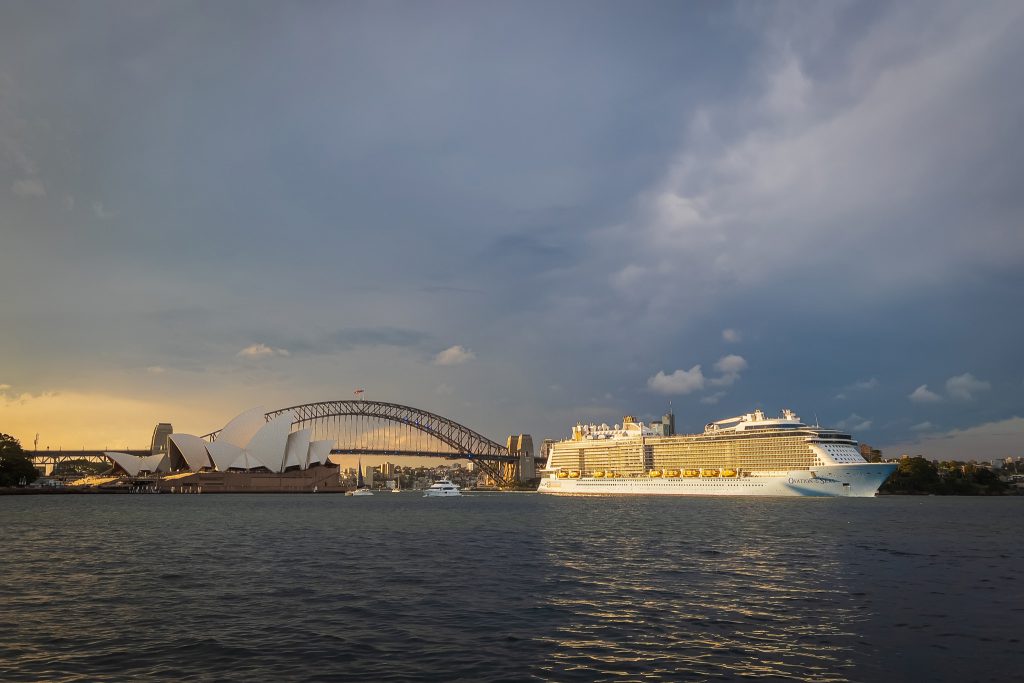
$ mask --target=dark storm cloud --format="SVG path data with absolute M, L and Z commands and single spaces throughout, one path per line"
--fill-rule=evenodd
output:
M 556 244 L 546 237 L 542 231 L 534 234 L 525 233 L 504 235 L 495 240 L 493 244 L 483 252 L 487 262 L 508 267 L 544 270 L 556 267 L 563 267 L 571 261 L 571 251 L 564 246 Z
M 0 282 L 0 313 L 16 334 L 0 337 L 1 383 L 44 389 L 69 381 L 83 387 L 128 368 L 149 368 L 137 390 L 171 392 L 176 367 L 243 377 L 240 404 L 259 386 L 269 405 L 364 382 L 389 398 L 454 412 L 487 433 L 523 429 L 550 437 L 589 411 L 660 414 L 668 399 L 648 390 L 648 379 L 701 365 L 710 379 L 720 358 L 735 354 L 747 365 L 733 382 L 675 398 L 683 423 L 692 429 L 727 413 L 789 405 L 838 423 L 859 416 L 865 440 L 898 442 L 926 421 L 943 431 L 1003 420 L 1021 395 L 1024 368 L 1015 352 L 1024 330 L 1012 315 L 1024 257 L 1020 236 L 1023 96 L 1016 85 L 1022 12 L 1016 3 L 803 4 L 647 3 L 385 4 L 114 2 L 71 5 L 8 2 L 0 10 Z M 938 391 L 964 373 L 992 387 L 968 400 L 915 404 L 906 397 L 922 384 Z M 432 364 L 437 353 L 458 346 L 474 361 L 456 365 Z M 878 387 L 835 395 L 871 377 Z

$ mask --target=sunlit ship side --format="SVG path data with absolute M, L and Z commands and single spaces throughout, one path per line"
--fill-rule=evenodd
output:
M 539 489 L 541 493 L 575 495 L 600 494 L 785 496 L 819 496 L 872 497 L 897 466 L 889 463 L 869 463 L 862 457 L 853 436 L 836 430 L 806 425 L 791 411 L 785 409 L 778 418 L 767 418 L 760 409 L 748 414 L 709 423 L 702 434 L 665 436 L 627 416 L 621 425 L 576 425 L 571 438 L 551 445 Z

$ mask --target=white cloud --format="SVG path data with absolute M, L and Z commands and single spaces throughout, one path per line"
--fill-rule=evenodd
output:
M 733 375 L 738 373 L 746 369 L 748 365 L 744 358 L 738 355 L 732 354 L 723 357 L 716 362 L 715 369 L 724 374 Z
M 147 372 L 151 374 L 162 374 L 166 372 L 165 368 L 161 366 L 148 366 L 146 369 Z
M 991 389 L 991 384 L 986 381 L 977 379 L 969 372 L 964 374 L 952 377 L 947 380 L 945 386 L 947 396 L 951 399 L 962 401 L 970 401 L 975 399 L 977 394 Z M 918 403 L 936 403 L 944 400 L 943 396 L 928 389 L 927 385 L 921 385 L 907 397 L 912 401 Z
M 19 196 L 34 197 L 42 197 L 46 195 L 46 190 L 42 183 L 37 178 L 26 178 L 14 182 L 12 186 L 12 191 Z
M 738 355 L 730 354 L 719 359 L 714 367 L 722 376 L 708 380 L 710 384 L 716 386 L 729 386 L 739 379 L 741 372 L 748 368 L 748 364 L 744 358 Z
M 454 389 L 450 386 L 446 384 L 442 383 L 435 388 L 435 393 L 439 395 L 451 395 L 454 393 Z
M 454 345 L 436 354 L 433 362 L 435 365 L 444 366 L 450 366 L 459 365 L 476 358 L 474 352 L 460 345 Z
M 261 343 L 255 343 L 243 349 L 236 354 L 239 358 L 254 359 L 263 358 L 273 356 L 289 356 L 290 354 L 286 349 L 278 348 L 274 348 Z
M 853 432 L 857 432 L 869 430 L 873 424 L 872 420 L 864 418 L 855 413 L 835 424 L 836 428 L 847 430 Z
M 704 389 L 705 379 L 699 364 L 688 370 L 679 369 L 670 374 L 665 374 L 662 370 L 647 380 L 648 387 L 653 391 L 664 394 L 687 394 Z
M 946 385 L 947 394 L 952 398 L 959 400 L 969 401 L 974 399 L 976 393 L 989 390 L 991 386 L 989 382 L 976 379 L 969 373 L 965 373 L 961 375 L 952 377 L 947 380 Z
M 718 403 L 720 399 L 726 395 L 726 392 L 720 391 L 701 398 L 700 403 L 709 405 L 713 405 Z
M 1016 28 L 1024 16 L 1024 5 L 1013 3 L 974 5 L 939 3 L 926 27 L 920 23 L 922 6 L 907 2 L 882 13 L 863 31 L 837 36 L 843 10 L 825 9 L 806 22 L 780 17 L 765 22 L 764 33 L 778 37 L 757 61 L 765 66 L 751 99 L 702 110 L 693 116 L 684 147 L 664 176 L 639 197 L 634 217 L 595 236 L 600 249 L 616 262 L 629 264 L 611 284 L 637 302 L 663 301 L 682 292 L 694 303 L 719 301 L 724 290 L 767 284 L 820 255 L 822 263 L 842 263 L 841 255 L 859 249 L 873 254 L 872 280 L 857 288 L 841 288 L 821 278 L 822 294 L 856 296 L 867 288 L 926 287 L 944 267 L 1017 266 L 1024 260 L 1024 243 L 1003 219 L 981 220 L 973 231 L 962 231 L 965 216 L 954 209 L 936 214 L 937 188 L 960 188 L 970 172 L 992 169 L 993 155 L 1022 116 L 1019 97 L 993 102 L 983 88 L 998 79 L 1004 64 L 1022 53 Z M 995 162 L 1013 168 L 1018 162 L 1008 148 Z M 825 60 L 821 35 L 835 35 Z M 889 217 L 898 212 L 908 218 L 895 224 Z M 933 238 L 921 243 L 924 228 Z M 884 239 L 887 250 L 874 248 Z
M 6 384 L 0 384 L 0 392 L 5 392 L 13 387 L 9 384 L 4 383 Z
M 116 213 L 116 212 L 107 209 L 101 201 L 95 201 L 92 206 L 94 215 L 101 220 L 106 220 L 113 217 Z
M 866 380 L 858 380 L 847 386 L 840 393 L 835 396 L 835 399 L 840 400 L 844 400 L 848 398 L 848 393 L 850 392 L 867 391 L 872 390 L 881 385 L 877 378 L 873 377 Z
M 918 423 L 912 426 L 910 430 L 917 432 L 923 432 L 932 431 L 936 428 L 929 420 L 924 422 Z
M 942 397 L 928 389 L 927 385 L 921 385 L 911 393 L 908 397 L 912 402 L 919 403 L 932 403 L 941 401 Z
M 702 390 L 707 386 L 723 387 L 730 386 L 738 380 L 741 372 L 748 367 L 746 360 L 739 355 L 731 354 L 721 358 L 715 363 L 714 368 L 720 375 L 712 378 L 705 377 L 701 365 L 695 365 L 690 370 L 678 369 L 670 374 L 661 371 L 647 380 L 647 385 L 650 390 L 664 394 L 687 394 Z M 717 392 L 702 399 L 703 403 L 714 404 L 724 396 L 726 392 Z
M 737 343 L 741 341 L 741 336 L 740 332 L 731 328 L 722 330 L 722 338 L 725 342 L 730 343 Z

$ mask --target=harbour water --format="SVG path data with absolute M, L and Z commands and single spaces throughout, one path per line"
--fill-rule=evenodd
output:
M 816 681 L 932 680 L 1019 680 L 1024 633 L 1024 546 L 1018 541 L 1024 498 L 887 497 L 872 499 L 563 498 L 530 494 L 478 494 L 443 500 L 405 493 L 356 498 L 334 495 L 187 495 L 33 496 L 0 498 L 3 543 L 0 568 L 0 680 L 579 680 L 717 680 L 769 678 Z

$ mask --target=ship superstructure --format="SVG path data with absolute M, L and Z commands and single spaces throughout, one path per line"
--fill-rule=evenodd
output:
M 666 436 L 626 415 L 621 425 L 577 424 L 570 439 L 552 444 L 540 490 L 546 493 L 646 493 L 724 495 L 820 495 L 871 496 L 895 468 L 893 464 L 867 463 L 860 454 L 856 440 L 843 431 L 804 424 L 794 412 L 784 409 L 778 418 L 768 417 L 759 409 L 754 412 L 709 423 L 702 434 Z

